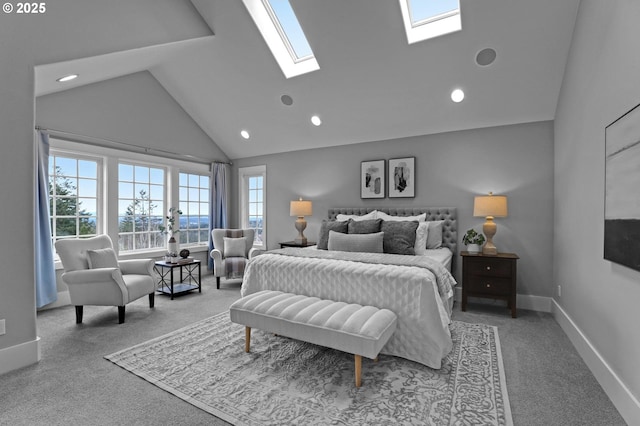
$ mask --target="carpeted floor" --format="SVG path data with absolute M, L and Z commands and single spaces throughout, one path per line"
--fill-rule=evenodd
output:
M 215 280 L 207 276 L 202 294 L 194 293 L 171 300 L 167 297 L 157 296 L 155 309 L 149 309 L 146 297 L 127 306 L 126 324 L 117 325 L 117 308 L 99 307 L 85 307 L 83 325 L 76 325 L 74 308 L 70 306 L 38 313 L 38 334 L 41 338 L 42 359 L 40 363 L 0 376 L 0 425 L 81 425 L 146 424 L 217 425 L 225 422 L 122 369 L 104 360 L 104 356 L 152 339 L 227 310 L 230 304 L 239 297 L 239 282 L 224 283 L 220 290 L 215 290 Z M 497 326 L 501 344 L 510 404 L 515 425 L 597 425 L 617 426 L 625 423 L 558 325 L 549 314 L 519 310 L 517 319 L 512 319 L 503 308 L 470 303 L 468 312 L 461 312 L 456 305 L 453 320 Z
M 353 355 L 256 330 L 252 337 L 252 352 L 244 353 L 244 327 L 230 322 L 229 315 L 225 312 L 166 335 L 107 356 L 111 361 L 136 375 L 202 409 L 237 425 L 328 424 L 368 425 L 411 424 L 481 424 L 512 425 L 497 329 L 491 326 L 453 321 L 450 327 L 454 344 L 452 351 L 444 359 L 442 368 L 435 370 L 401 358 L 381 355 L 378 363 L 363 359 L 363 387 L 354 387 Z

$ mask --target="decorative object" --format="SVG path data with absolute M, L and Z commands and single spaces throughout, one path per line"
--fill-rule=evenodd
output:
M 627 267 L 640 271 L 640 209 L 640 150 L 640 104 L 632 109 L 606 127 L 605 132 L 605 193 L 604 258 Z
M 463 237 L 462 241 L 467 247 L 467 252 L 474 254 L 481 252 L 481 245 L 485 242 L 485 238 L 483 234 L 478 233 L 473 229 L 469 229 Z
M 492 240 L 497 230 L 497 226 L 493 220 L 496 217 L 506 217 L 508 213 L 507 200 L 507 196 L 495 195 L 491 192 L 486 196 L 476 196 L 474 200 L 474 217 L 485 217 L 486 221 L 483 226 L 483 232 L 486 236 L 487 240 L 481 252 L 485 255 L 496 255 L 498 252 L 496 247 Z
M 176 253 L 178 252 L 179 244 L 174 235 L 180 232 L 179 225 L 179 217 L 182 213 L 182 211 L 174 206 L 169 209 L 169 214 L 165 217 L 167 220 L 167 226 L 162 225 L 158 226 L 161 233 L 170 235 L 167 245 L 167 249 L 169 252 Z M 178 223 L 176 226 L 176 214 L 178 217 Z
M 307 223 L 304 219 L 304 216 L 312 216 L 312 202 L 301 198 L 297 201 L 290 201 L 290 216 L 297 216 L 297 219 L 295 223 L 295 227 L 298 231 L 298 236 L 293 240 L 298 244 L 303 245 L 307 245 L 307 238 L 304 236 L 303 232 L 307 225 Z
M 408 158 L 390 159 L 389 162 L 389 198 L 415 197 L 415 184 L 416 180 L 415 157 L 406 157 Z
M 187 249 L 182 249 L 179 253 L 180 257 L 183 259 L 185 259 L 189 257 L 190 253 L 191 252 Z
M 229 313 L 225 312 L 175 331 L 166 335 L 107 356 L 108 360 L 197 407 L 233 424 L 342 424 L 357 425 L 378 424 L 513 424 L 512 419 L 497 328 L 491 326 L 453 321 L 450 326 L 454 347 L 443 360 L 441 369 L 435 370 L 405 359 L 382 354 L 377 362 L 363 360 L 363 387 L 356 391 L 353 385 L 353 355 L 256 330 L 252 331 L 252 349 L 250 354 L 244 353 L 244 326 L 230 322 Z M 167 352 L 181 355 L 167 357 Z
M 171 261 L 170 263 L 174 264 L 178 263 L 179 258 L 175 253 L 170 257 Z
M 374 198 L 385 198 L 385 160 L 374 160 L 372 161 L 365 161 L 361 162 L 361 198 L 365 199 Z

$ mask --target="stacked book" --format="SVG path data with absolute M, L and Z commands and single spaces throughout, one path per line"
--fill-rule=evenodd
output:
M 178 263 L 179 264 L 185 264 L 192 263 L 194 260 L 195 259 L 191 256 L 189 256 L 185 258 L 179 258 Z

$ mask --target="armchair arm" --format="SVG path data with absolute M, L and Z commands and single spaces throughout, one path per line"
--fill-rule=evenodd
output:
M 262 254 L 266 252 L 267 250 L 259 248 L 251 248 L 248 254 L 248 259 L 252 259 L 252 258 Z
M 153 270 L 154 263 L 153 259 L 129 259 L 127 260 L 119 260 L 118 263 L 123 274 L 132 274 L 147 275 L 154 276 L 154 268 Z
M 129 302 L 129 296 L 128 291 L 123 281 L 121 272 L 119 268 L 99 268 L 95 269 L 77 270 L 63 273 L 62 278 L 69 288 L 69 293 L 72 304 L 77 305 L 93 304 L 94 305 L 116 305 L 121 306 Z
M 218 277 L 223 275 L 222 262 L 222 254 L 220 250 L 216 249 L 212 249 L 210 253 L 210 257 L 213 258 L 214 262 L 214 268 L 213 272 L 214 276 Z

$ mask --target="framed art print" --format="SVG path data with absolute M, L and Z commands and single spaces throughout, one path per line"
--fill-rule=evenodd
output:
M 408 157 L 406 158 L 390 159 L 388 167 L 389 193 L 389 198 L 411 197 L 415 197 L 416 172 L 415 167 L 415 157 Z
M 604 227 L 604 258 L 611 261 L 631 268 L 640 271 L 640 208 L 640 141 L 640 105 L 638 105 L 605 128 L 605 196 Z
M 363 161 L 361 164 L 361 198 L 365 199 L 372 198 L 385 198 L 385 160 L 374 160 L 372 161 Z

